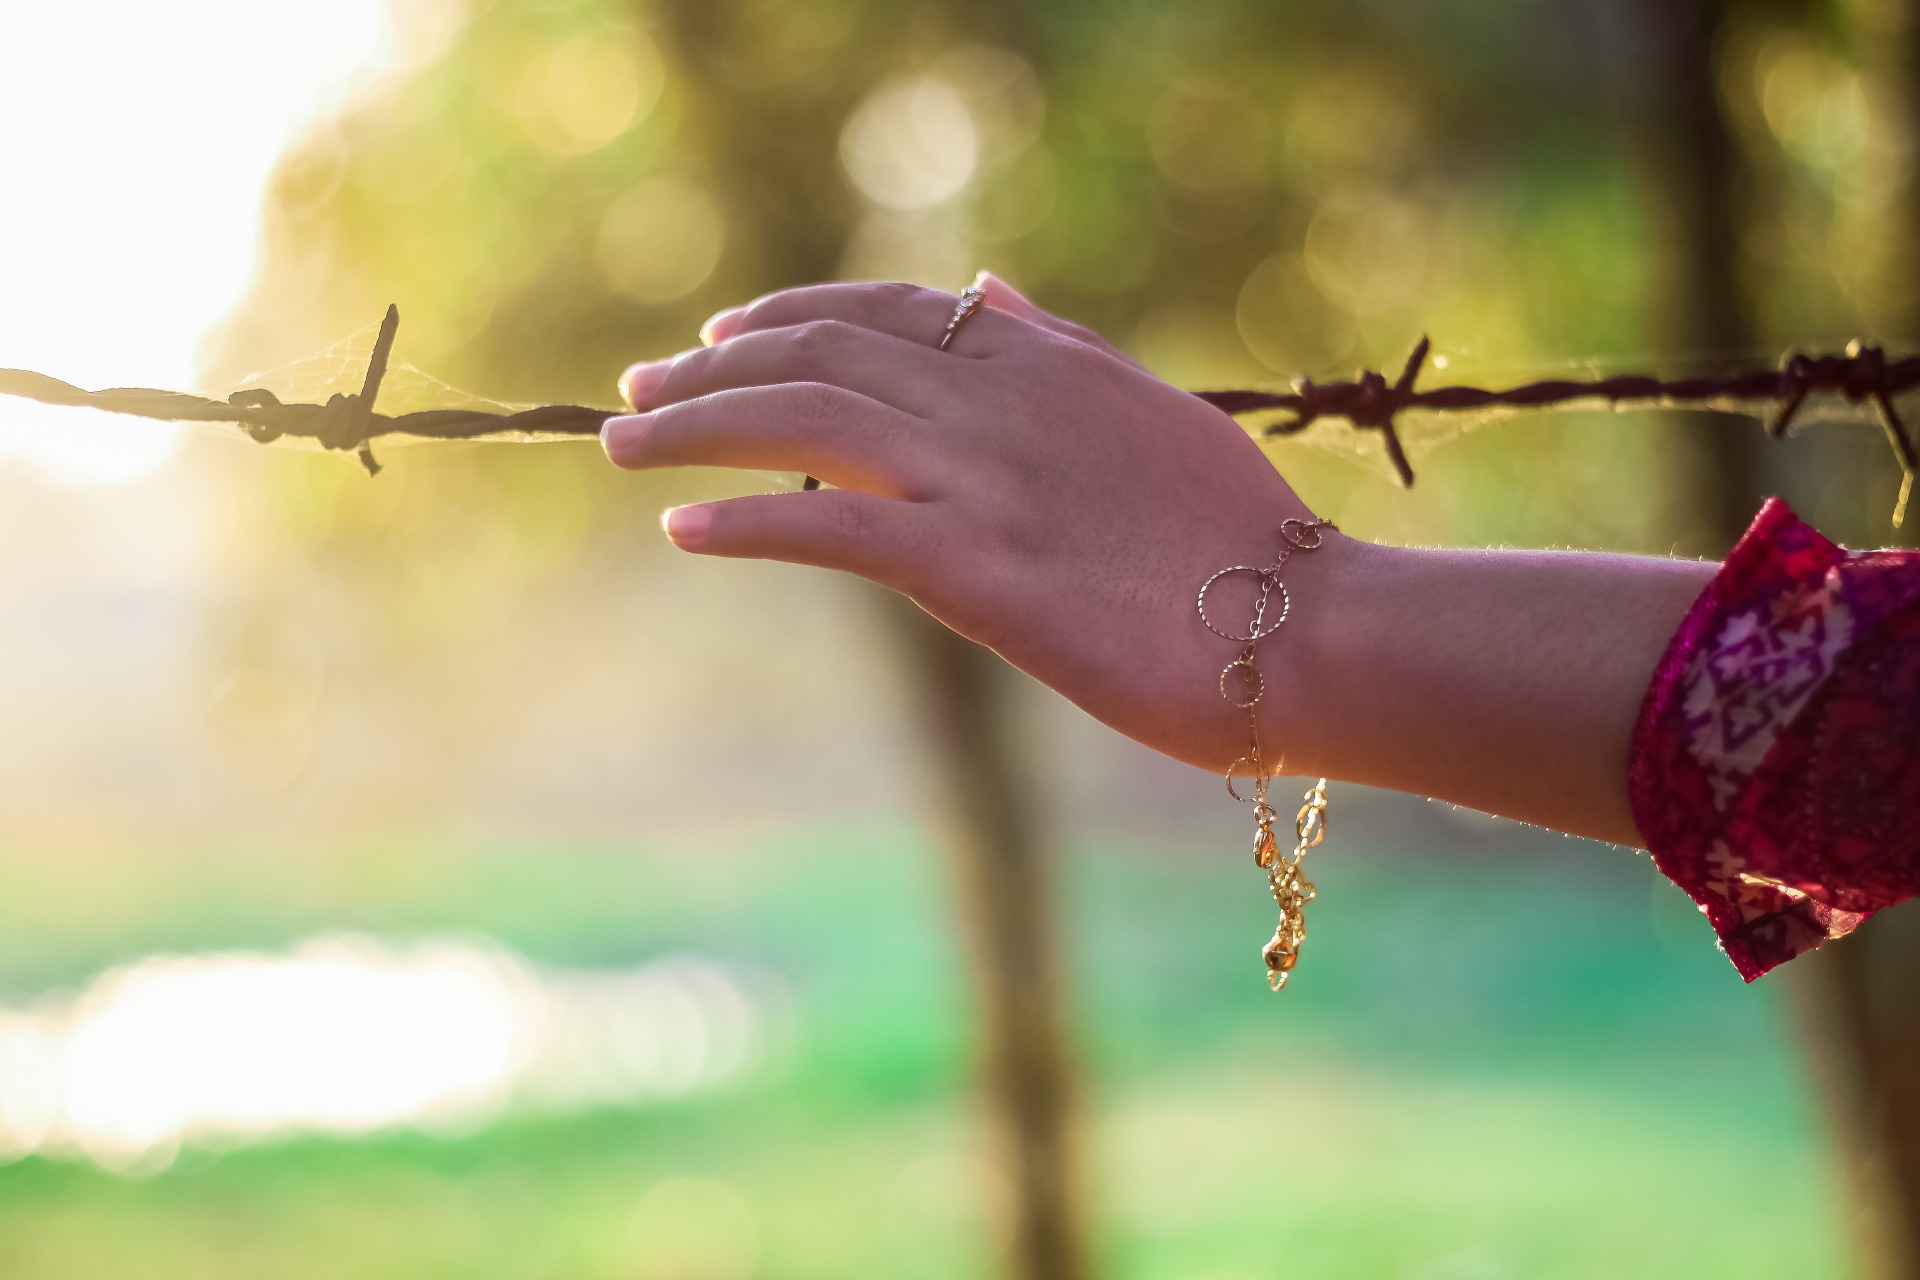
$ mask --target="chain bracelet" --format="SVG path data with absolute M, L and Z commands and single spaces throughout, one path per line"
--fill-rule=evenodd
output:
M 1256 824 L 1253 843 L 1255 861 L 1265 872 L 1280 915 L 1276 930 L 1262 951 L 1271 990 L 1285 987 L 1305 937 L 1304 906 L 1315 897 L 1315 886 L 1301 873 L 1304 855 L 1323 840 L 1327 827 L 1326 779 L 1319 779 L 1307 793 L 1295 819 L 1295 845 L 1289 853 L 1281 852 L 1273 830 L 1279 815 L 1268 799 L 1269 784 L 1278 767 L 1269 767 L 1263 755 L 1258 730 L 1258 706 L 1265 691 L 1256 660 L 1258 644 L 1287 620 L 1292 599 L 1279 574 L 1293 553 L 1317 551 L 1323 543 L 1323 531 L 1335 527 L 1330 520 L 1289 518 L 1280 525 L 1281 546 L 1273 563 L 1264 569 L 1240 564 L 1217 571 L 1202 584 L 1196 600 L 1200 618 L 1210 632 L 1245 647 L 1222 670 L 1218 683 L 1222 698 L 1247 714 L 1249 751 L 1230 766 L 1225 776 L 1227 790 L 1236 800 L 1253 805 Z M 1221 629 L 1207 613 L 1208 593 L 1224 579 L 1237 574 L 1253 575 L 1258 587 L 1252 617 L 1243 634 Z M 1235 785 L 1235 777 L 1251 777 L 1252 795 L 1242 795 Z

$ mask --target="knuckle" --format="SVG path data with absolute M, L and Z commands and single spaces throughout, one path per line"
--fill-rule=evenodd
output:
M 1010 348 L 1005 358 L 1028 377 L 1082 379 L 1107 363 L 1106 358 L 1084 344 L 1055 331 L 1036 329 L 1027 335 L 1027 339 Z
M 1113 357 L 1096 342 L 1070 341 L 1063 343 L 1048 344 L 1056 348 L 1054 358 L 1061 361 L 1076 374 L 1088 377 L 1111 376 Z
M 804 322 L 794 327 L 792 334 L 792 347 L 804 357 L 814 357 L 836 349 L 843 344 L 850 327 L 841 321 L 829 319 L 818 319 Z
M 843 542 L 855 544 L 865 543 L 874 531 L 874 523 L 870 509 L 865 502 L 843 501 L 836 504 L 833 517 L 833 528 L 836 537 Z
M 743 317 L 748 323 L 749 327 L 764 327 L 780 310 L 786 303 L 794 290 L 788 289 L 780 289 L 758 295 L 745 304 L 742 311 Z
M 761 297 L 741 306 L 730 337 L 737 338 L 742 335 L 767 328 L 771 313 L 767 298 Z M 724 342 L 715 345 L 725 346 Z
M 887 409 L 877 409 L 861 415 L 861 427 L 879 456 L 903 456 L 916 442 L 910 429 L 910 420 L 903 415 Z
M 651 412 L 648 428 L 641 438 L 635 453 L 636 460 L 649 464 L 672 464 L 700 450 L 705 418 L 703 398 L 665 405 Z
M 670 403 L 648 413 L 649 422 L 646 431 L 640 437 L 637 453 L 650 458 L 667 455 L 683 437 L 687 411 L 684 403 Z
M 880 306 L 889 310 L 913 305 L 932 291 L 922 286 L 900 281 L 886 281 L 869 285 L 868 289 L 873 301 Z
M 804 382 L 793 385 L 788 393 L 788 413 L 792 429 L 803 438 L 813 438 L 825 434 L 835 426 L 843 411 L 843 396 L 830 385 L 817 382 Z
M 708 532 L 709 541 L 737 547 L 749 547 L 763 545 L 778 537 L 780 530 L 778 508 L 771 507 L 769 497 L 753 495 L 718 502 L 711 505 L 712 514 Z
M 723 367 L 724 356 L 721 348 L 702 348 L 680 354 L 673 360 L 653 399 L 671 402 L 685 397 L 688 388 L 697 385 L 716 367 Z
M 1065 322 L 1062 330 L 1070 337 L 1083 344 L 1105 353 L 1111 351 L 1111 346 L 1103 336 L 1091 328 L 1073 322 Z

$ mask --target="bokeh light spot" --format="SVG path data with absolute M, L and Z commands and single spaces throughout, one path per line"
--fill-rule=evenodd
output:
M 537 145 L 558 156 L 586 154 L 608 144 L 653 110 L 665 81 L 659 52 L 642 34 L 623 31 L 575 36 L 548 49 L 527 66 L 520 81 L 515 106 L 522 127 Z
M 1352 351 L 1358 331 L 1351 314 L 1325 305 L 1307 275 L 1300 254 L 1282 252 L 1263 261 L 1249 273 L 1237 298 L 1235 323 L 1246 349 L 1267 368 L 1281 374 L 1327 369 Z
M 1359 315 L 1376 313 L 1410 301 L 1422 288 L 1427 258 L 1427 234 L 1418 212 L 1404 202 L 1378 191 L 1351 191 L 1328 200 L 1315 212 L 1305 235 L 1304 262 L 1309 277 L 1328 299 Z
M 639 302 L 653 304 L 670 302 L 689 295 L 707 280 L 719 262 L 725 240 L 725 218 L 712 198 L 695 182 L 676 176 L 661 176 L 642 181 L 618 197 L 603 216 L 596 243 L 595 257 L 613 291 Z
M 979 160 L 980 140 L 976 124 L 961 94 L 940 78 L 916 77 L 882 84 L 853 113 L 842 132 L 840 150 L 844 168 L 860 191 L 877 204 L 900 210 L 923 209 L 940 203 L 959 193 L 973 177 Z
M 1038 138 L 1048 109 L 1045 91 L 1030 62 L 1010 51 L 980 44 L 965 44 L 945 51 L 932 66 L 934 81 L 953 87 L 961 96 L 973 120 L 979 139 L 979 162 L 982 167 L 997 165 L 1025 152 Z

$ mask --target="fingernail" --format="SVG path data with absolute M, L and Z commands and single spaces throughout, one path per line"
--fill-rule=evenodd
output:
M 711 317 L 701 326 L 700 335 L 703 344 L 709 346 L 730 336 L 733 326 L 746 308 L 737 306 L 724 309 Z
M 621 376 L 619 383 L 621 391 L 629 404 L 638 409 L 644 399 L 660 388 L 673 362 L 671 358 L 637 363 L 629 367 Z
M 1030 307 L 1033 305 L 1020 291 L 984 268 L 976 277 L 974 287 L 989 289 L 993 296 L 990 300 L 998 305 L 1010 302 Z
M 617 465 L 624 465 L 637 454 L 651 425 L 651 415 L 642 413 L 608 418 L 601 428 L 601 441 L 608 456 Z
M 662 522 L 663 528 L 670 540 L 678 547 L 691 550 L 696 549 L 703 539 L 712 521 L 711 507 L 702 504 L 672 508 L 663 513 Z

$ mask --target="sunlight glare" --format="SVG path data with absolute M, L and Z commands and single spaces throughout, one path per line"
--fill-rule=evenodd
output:
M 0 1014 L 0 1161 L 34 1154 L 79 1155 L 118 1171 L 149 1172 L 166 1167 L 184 1142 L 233 1144 L 297 1131 L 354 1136 L 404 1126 L 437 1131 L 472 1129 L 512 1104 L 557 1111 L 673 1098 L 729 1081 L 749 1064 L 759 1016 L 738 982 L 717 965 L 675 957 L 621 972 L 544 970 L 483 939 L 439 940 L 400 949 L 363 936 L 315 938 L 285 954 L 230 953 L 152 957 L 99 977 L 82 994 Z
M 260 209 L 271 168 L 290 137 L 335 106 L 378 65 L 392 26 L 404 36 L 420 24 L 388 23 L 384 0 L 191 0 L 169 5 L 129 5 L 116 0 L 61 0 L 57 3 L 8 5 L 0 19 L 0 117 L 14 123 L 0 134 L 0 166 L 12 196 L 0 208 L 0 366 L 32 369 L 90 388 L 113 386 L 193 387 L 202 336 L 236 303 L 255 266 Z M 120 483 L 153 473 L 174 454 L 180 428 L 0 400 L 0 465 L 21 456 L 55 484 Z

